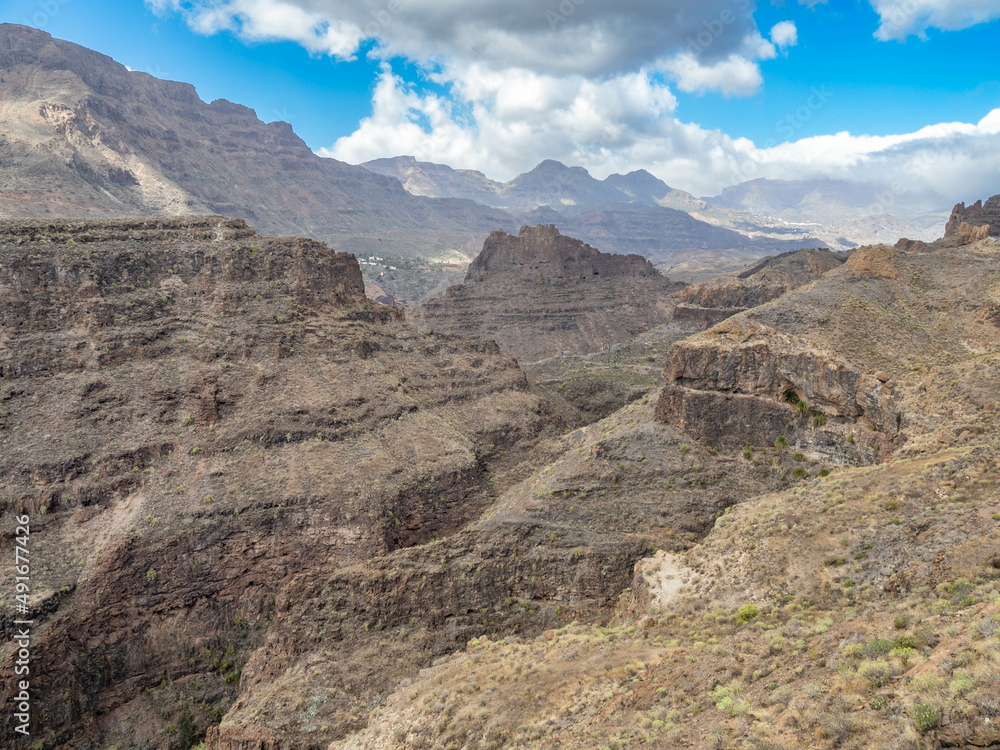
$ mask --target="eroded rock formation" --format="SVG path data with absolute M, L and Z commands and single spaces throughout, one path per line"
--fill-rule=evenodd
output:
M 187 219 L 0 223 L 0 433 L 2 437 L 0 504 L 6 520 L 21 512 L 31 516 L 33 573 L 30 617 L 36 621 L 32 668 L 33 724 L 46 748 L 91 743 L 167 749 L 174 741 L 163 728 L 178 717 L 177 700 L 185 698 L 201 731 L 230 709 L 241 687 L 240 670 L 255 650 L 273 637 L 293 652 L 303 647 L 268 627 L 294 595 L 282 593 L 312 571 L 325 581 L 341 568 L 458 531 L 490 505 L 507 472 L 554 423 L 517 366 L 492 343 L 419 332 L 402 322 L 400 311 L 365 300 L 358 262 L 313 240 L 259 237 L 240 221 L 214 216 Z M 346 714 L 328 721 L 327 738 L 356 724 Z M 10 642 L 14 616 L 9 609 L 0 614 L 2 641 Z M 2 693 L 14 695 L 13 671 L 5 669 Z M 570 596 L 587 598 L 589 584 L 584 581 Z M 9 566 L 2 571 L 2 586 L 13 587 Z M 425 652 L 414 652 L 409 669 L 419 664 Z M 294 737 L 281 747 L 309 746 Z
M 566 351 L 578 353 L 597 351 L 632 337 L 668 320 L 666 296 L 681 287 L 660 275 L 650 262 L 637 255 L 620 256 L 601 252 L 579 241 L 562 235 L 553 227 L 542 225 L 522 228 L 517 237 L 498 231 L 489 236 L 480 255 L 471 263 L 464 284 L 449 288 L 444 296 L 426 303 L 412 312 L 412 321 L 425 329 L 446 331 L 473 338 L 493 338 L 503 350 L 527 364 Z
M 965 241 L 960 240 L 958 244 L 967 244 L 972 241 L 971 237 L 979 226 L 986 226 L 985 236 L 1000 236 L 1000 195 L 996 195 L 987 199 L 985 203 L 980 199 L 967 207 L 964 202 L 956 204 L 945 228 L 945 237 L 962 237 Z M 963 229 L 963 224 L 967 224 L 969 228 Z

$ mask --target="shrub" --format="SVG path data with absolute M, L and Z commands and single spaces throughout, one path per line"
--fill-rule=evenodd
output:
M 874 687 L 880 687 L 888 683 L 893 675 L 892 668 L 887 662 L 880 660 L 868 662 L 861 665 L 858 670 L 858 676 L 868 682 Z
M 752 445 L 748 445 L 743 448 L 742 454 L 745 459 L 750 460 L 753 455 L 754 449 Z
M 931 704 L 923 704 L 919 703 L 914 705 L 912 711 L 912 715 L 919 731 L 926 732 L 938 726 L 940 722 L 940 712 L 938 708 Z
M 831 473 L 829 469 L 824 468 L 819 470 L 817 476 L 821 477 L 825 477 L 830 475 L 830 473 Z
M 752 603 L 747 603 L 738 608 L 736 620 L 737 624 L 744 624 L 749 622 L 759 616 L 760 612 L 757 606 Z
M 678 451 L 682 454 L 686 454 L 689 450 L 689 446 L 685 443 L 682 443 L 678 445 Z
M 800 452 L 795 452 L 793 455 L 793 460 L 797 461 L 798 462 L 804 462 L 806 459 L 804 455 Z
M 803 414 L 807 412 L 809 408 L 807 402 L 800 400 L 795 405 L 796 410 Z
M 799 467 L 792 472 L 795 477 L 799 478 L 803 478 L 808 476 L 808 472 L 805 468 Z
M 868 658 L 875 659 L 889 653 L 896 645 L 893 641 L 882 639 L 876 639 L 865 645 L 865 654 Z
M 783 449 L 788 447 L 789 443 L 787 437 L 782 434 L 775 439 L 774 444 L 775 448 Z
M 827 422 L 827 416 L 824 414 L 819 414 L 814 418 L 813 423 L 814 428 L 819 428 L 825 426 Z
M 784 401 L 791 404 L 796 404 L 800 401 L 799 397 L 797 393 L 794 389 L 789 389 L 784 392 L 783 397 Z

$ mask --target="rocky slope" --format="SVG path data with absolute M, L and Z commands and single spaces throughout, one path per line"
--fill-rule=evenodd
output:
M 500 354 L 495 344 L 420 332 L 401 322 L 398 310 L 366 301 L 357 261 L 311 240 L 262 238 L 237 219 L 195 218 L 0 224 L 0 431 L 2 438 L 0 505 L 9 542 L 15 514 L 31 516 L 32 582 L 29 616 L 35 619 L 32 668 L 34 740 L 44 747 L 173 747 L 170 731 L 187 715 L 200 734 L 230 709 L 247 679 L 240 672 L 256 649 L 273 641 L 286 657 L 305 647 L 275 625 L 311 574 L 323 582 L 357 580 L 350 566 L 460 530 L 489 506 L 530 449 L 555 424 L 513 360 Z M 603 596 L 607 580 L 584 580 L 568 590 L 579 600 Z M 14 615 L 8 607 L 0 618 L 8 667 Z M 338 713 L 321 735 L 330 738 L 355 721 Z M 350 641 L 353 647 L 375 649 L 377 628 Z M 2 692 L 14 695 L 13 670 L 4 669 Z M 455 630 L 438 634 L 436 649 L 448 648 Z M 379 667 L 385 680 L 397 673 L 390 659 Z M 2 571 L 3 590 L 12 590 L 12 567 Z M 423 651 L 398 665 L 422 665 Z M 284 747 L 308 746 L 290 738 Z M 451 616 L 449 604 L 434 617 Z
M 570 423 L 585 423 L 607 416 L 617 409 L 665 384 L 661 364 L 669 355 L 675 342 L 705 330 L 727 318 L 773 300 L 794 289 L 816 280 L 845 261 L 847 254 L 804 249 L 771 257 L 739 272 L 723 275 L 705 282 L 689 285 L 667 297 L 667 322 L 604 351 L 576 355 L 564 352 L 555 357 L 525 365 L 525 369 L 534 385 L 542 391 Z
M 612 622 L 553 627 L 540 638 L 480 639 L 400 685 L 373 716 L 367 729 L 331 748 L 407 748 L 433 742 L 458 749 L 473 736 L 496 747 L 831 748 L 995 747 L 1000 742 L 997 644 L 1000 637 L 1000 502 L 996 426 L 1000 413 L 1000 330 L 990 316 L 1000 293 L 1000 243 L 985 239 L 960 248 L 951 239 L 929 245 L 904 241 L 893 247 L 864 248 L 817 280 L 676 345 L 666 371 L 671 380 L 655 410 L 640 401 L 581 432 L 602 431 L 597 456 L 611 455 L 631 497 L 642 501 L 644 486 L 664 491 L 663 518 L 685 507 L 673 493 L 684 487 L 696 509 L 725 494 L 728 479 L 739 502 L 722 512 L 705 538 L 681 553 L 677 544 L 639 562 Z M 572 473 L 572 450 L 538 473 L 546 490 L 567 490 L 571 513 L 586 482 Z M 772 492 L 753 481 L 767 474 L 785 488 Z M 671 461 L 677 456 L 690 457 L 689 474 Z
M 191 86 L 130 71 L 108 57 L 24 26 L 3 23 L 0 27 L 0 160 L 5 166 L 0 179 L 0 217 L 174 215 L 212 212 L 243 219 L 263 234 L 305 234 L 351 252 L 433 257 L 463 252 L 470 258 L 491 230 L 514 227 L 514 221 L 504 213 L 467 200 L 438 200 L 414 197 L 391 178 L 314 154 L 285 122 L 262 123 L 251 109 L 220 99 L 206 105 Z
M 415 324 L 429 330 L 446 331 L 477 339 L 488 338 L 496 340 L 503 350 L 527 364 L 563 351 L 581 352 L 594 351 L 631 337 L 666 321 L 665 297 L 679 286 L 662 277 L 649 261 L 637 255 L 620 256 L 601 252 L 577 240 L 561 235 L 553 226 L 523 227 L 517 237 L 501 232 L 492 234 L 470 266 L 463 285 L 449 288 L 442 298 L 427 302 L 411 314 Z
M 926 418 L 925 396 L 909 387 L 916 378 L 912 375 L 930 361 L 949 367 L 995 349 L 999 331 L 987 321 L 995 301 L 998 278 L 995 263 L 996 245 L 990 241 L 960 248 L 946 239 L 930 245 L 903 240 L 896 245 L 859 248 L 843 266 L 769 304 L 744 312 L 699 335 L 676 344 L 666 367 L 668 383 L 661 396 L 658 416 L 706 440 L 767 446 L 780 436 L 828 455 L 843 455 L 847 461 L 858 451 L 874 461 L 914 441 L 923 441 L 944 425 Z M 956 424 L 969 417 L 966 407 L 989 400 L 977 379 L 969 382 L 954 380 L 955 393 L 938 408 L 950 411 Z M 850 447 L 842 442 L 850 434 Z

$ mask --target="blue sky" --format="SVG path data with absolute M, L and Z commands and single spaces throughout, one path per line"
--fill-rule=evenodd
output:
M 1000 1 L 980 0 L 972 11 L 955 0 L 788 1 L 752 4 L 749 0 L 672 0 L 656 3 L 601 0 L 508 0 L 502 5 L 489 0 L 368 0 L 107 0 L 6 0 L 0 20 L 28 24 L 104 53 L 135 69 L 194 84 L 203 99 L 226 98 L 254 108 L 262 120 L 286 119 L 315 151 L 354 162 L 403 152 L 508 179 L 546 157 L 586 166 L 598 175 L 644 166 L 678 187 L 705 193 L 754 176 L 795 176 L 790 168 L 801 167 L 803 176 L 851 176 L 842 168 L 845 160 L 870 179 L 874 161 L 896 176 L 931 167 L 912 164 L 914 150 L 927 147 L 928 138 L 911 136 L 922 128 L 956 121 L 974 126 L 1000 107 L 1000 55 L 993 53 L 1000 30 Z M 930 135 L 953 146 L 957 140 L 994 135 L 992 124 L 975 131 L 948 129 Z M 993 179 L 983 174 L 970 191 Z M 961 153 L 970 158 L 977 147 L 974 142 Z

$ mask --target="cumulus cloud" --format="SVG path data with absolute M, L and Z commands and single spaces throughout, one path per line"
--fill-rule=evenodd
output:
M 390 154 L 412 153 L 417 159 L 482 170 L 495 179 L 507 180 L 549 158 L 588 168 L 597 177 L 644 168 L 673 185 L 699 195 L 712 195 L 731 184 L 762 177 L 785 180 L 823 178 L 860 180 L 890 186 L 888 197 L 874 211 L 891 213 L 899 205 L 945 206 L 959 198 L 997 193 L 996 175 L 1000 172 L 1000 108 L 975 123 L 940 123 L 910 133 L 884 136 L 843 133 L 794 139 L 795 122 L 788 123 L 789 140 L 767 147 L 677 119 L 674 100 L 667 88 L 656 85 L 654 73 L 640 73 L 596 84 L 580 76 L 567 88 L 565 79 L 521 71 L 518 78 L 480 76 L 470 90 L 477 98 L 472 102 L 416 93 L 385 64 L 376 88 L 374 110 L 353 133 L 320 152 L 354 164 Z M 469 105 L 472 122 L 459 124 L 451 108 Z M 826 93 L 817 90 L 809 99 L 814 108 L 822 107 Z
M 794 46 L 798 43 L 798 34 L 796 25 L 791 21 L 782 21 L 772 27 L 770 35 L 771 42 L 779 48 L 784 48 Z
M 763 83 L 758 63 L 796 46 L 799 32 L 791 20 L 774 25 L 765 39 L 753 20 L 753 0 L 504 0 L 370 0 L 146 0 L 156 11 L 181 13 L 191 27 L 204 34 L 227 31 L 252 40 L 285 39 L 296 41 L 312 52 L 347 59 L 374 42 L 371 55 L 382 60 L 369 118 L 320 153 L 354 163 L 407 152 L 425 160 L 481 170 L 504 181 L 548 158 L 586 167 L 597 176 L 643 168 L 694 194 L 714 194 L 726 186 L 757 177 L 781 178 L 846 177 L 896 184 L 893 195 L 937 193 L 949 197 L 997 191 L 985 183 L 1000 171 L 1000 109 L 975 124 L 947 123 L 896 136 L 875 137 L 846 133 L 795 140 L 803 121 L 825 102 L 822 90 L 809 93 L 799 113 L 776 124 L 774 142 L 761 145 L 680 120 L 670 86 L 685 92 L 718 92 L 730 97 L 755 93 Z M 881 38 L 901 38 L 932 26 L 957 29 L 1000 14 L 1000 0 L 870 0 L 882 17 Z M 393 71 L 398 58 L 414 63 L 438 87 L 415 86 Z M 798 0 L 813 9 L 825 0 Z
M 924 36 L 927 29 L 934 28 L 947 31 L 963 29 L 1000 18 L 1000 0 L 870 0 L 873 7 L 880 16 L 880 24 L 874 36 L 882 41 L 901 40 L 911 35 Z
M 193 29 L 206 33 L 226 29 L 253 39 L 265 37 L 293 39 L 312 49 L 343 57 L 356 52 L 364 40 L 377 39 L 381 55 L 423 62 L 433 61 L 476 62 L 499 70 L 520 66 L 541 73 L 569 73 L 595 76 L 632 71 L 688 46 L 710 63 L 742 50 L 746 37 L 755 31 L 752 0 L 669 0 L 653 3 L 643 0 L 508 0 L 375 0 L 367 4 L 350 0 L 146 0 L 153 10 L 181 12 Z

